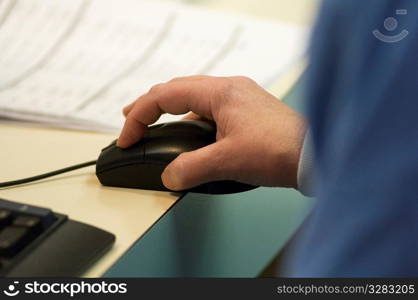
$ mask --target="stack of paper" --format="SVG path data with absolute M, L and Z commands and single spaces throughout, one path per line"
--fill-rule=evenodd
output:
M 118 131 L 123 124 L 122 107 L 130 103 L 155 84 L 180 76 L 203 74 L 222 76 L 242 75 L 249 76 L 265 87 L 274 81 L 304 54 L 307 35 L 306 29 L 282 23 L 224 14 L 184 5 L 153 1 L 123 0 L 44 0 L 40 1 L 24 0 L 1 0 L 0 8 L 0 117 L 37 122 L 60 127 L 107 131 Z

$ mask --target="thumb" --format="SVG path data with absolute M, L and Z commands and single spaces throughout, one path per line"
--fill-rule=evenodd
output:
M 168 189 L 177 191 L 186 189 L 208 182 L 218 180 L 225 179 L 225 167 L 224 159 L 226 151 L 225 143 L 222 141 L 218 141 L 205 147 L 189 152 L 185 152 L 181 154 L 166 167 L 161 176 L 163 183 Z

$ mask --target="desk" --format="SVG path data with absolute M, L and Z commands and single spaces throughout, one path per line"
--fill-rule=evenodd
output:
M 56 212 L 68 214 L 72 219 L 94 225 L 116 234 L 116 242 L 114 247 L 87 272 L 85 276 L 100 276 L 142 235 L 175 203 L 179 195 L 172 193 L 103 187 L 98 183 L 93 167 L 45 180 L 41 183 L 29 184 L 16 188 L 0 189 L 1 198 L 52 208 Z M 100 149 L 114 139 L 116 135 L 99 133 L 40 128 L 28 126 L 6 125 L 1 124 L 0 129 L 2 149 L 0 156 L 1 169 L 0 182 L 29 176 L 97 158 Z M 276 11 L 284 20 L 307 24 L 314 10 L 314 1 L 270 0 L 265 0 L 261 6 L 259 1 L 222 1 L 188 1 L 219 10 L 249 12 L 254 10 L 256 15 L 261 16 L 274 17 Z M 274 85 L 271 90 L 275 95 L 282 97 L 293 83 L 303 68 L 303 62 Z

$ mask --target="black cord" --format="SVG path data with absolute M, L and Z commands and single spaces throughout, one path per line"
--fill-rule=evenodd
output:
M 0 188 L 18 185 L 43 179 L 64 173 L 96 164 L 96 160 L 92 160 L 94 161 L 90 161 L 83 163 L 75 165 L 61 169 L 38 175 L 30 177 L 12 181 L 4 182 L 0 182 Z

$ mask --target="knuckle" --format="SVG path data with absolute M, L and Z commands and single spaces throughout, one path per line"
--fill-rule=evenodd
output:
M 164 83 L 161 83 L 157 84 L 151 87 L 150 91 L 149 89 L 149 94 L 160 94 L 164 89 L 165 85 Z
M 224 93 L 228 93 L 229 92 L 233 89 L 235 88 L 235 83 L 233 79 L 229 77 L 225 77 L 227 78 L 223 78 L 219 79 L 218 86 L 219 90 Z
M 251 82 L 252 80 L 246 77 L 242 76 L 238 76 L 234 77 L 227 77 L 218 79 L 216 94 L 213 98 L 213 108 L 215 112 L 223 111 L 225 107 L 229 106 L 234 107 L 240 103 L 242 98 L 240 94 L 243 88 L 244 82 Z
M 176 82 L 182 80 L 183 80 L 187 77 L 175 77 L 171 79 L 166 83 L 171 83 Z
M 234 77 L 229 77 L 219 78 L 218 81 L 217 85 L 218 89 L 218 93 L 223 97 L 220 97 L 224 100 L 230 98 L 245 85 L 251 85 L 256 84 L 255 81 L 248 77 L 244 76 L 232 76 Z
M 127 124 L 132 125 L 133 123 L 137 123 L 138 121 L 137 116 L 133 114 L 129 114 L 126 118 L 126 120 Z M 132 126 L 128 127 L 131 128 L 131 127 Z
M 254 80 L 248 77 L 244 76 L 237 76 L 233 77 L 234 80 L 235 81 L 239 84 L 254 84 L 255 82 Z
M 229 99 L 230 99 L 236 87 L 236 85 L 233 79 L 228 77 L 226 78 L 220 78 L 217 80 L 216 89 L 217 97 L 214 98 L 219 102 L 224 102 Z
M 244 76 L 235 76 L 231 78 L 235 79 L 234 80 L 242 82 L 252 82 L 252 79 L 248 78 L 250 77 Z

